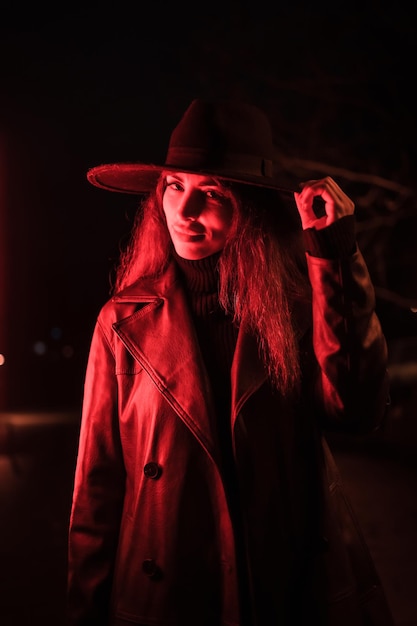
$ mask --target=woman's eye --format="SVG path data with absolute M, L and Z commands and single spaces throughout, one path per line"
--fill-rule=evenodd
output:
M 167 183 L 166 187 L 174 190 L 177 191 L 181 190 L 182 188 L 179 182 L 174 181 L 172 182 Z
M 210 189 L 206 191 L 206 194 L 209 198 L 217 200 L 221 200 L 222 199 L 222 195 L 218 191 Z

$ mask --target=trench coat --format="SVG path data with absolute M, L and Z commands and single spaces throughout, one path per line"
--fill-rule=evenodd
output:
M 236 523 L 231 514 L 222 471 L 211 390 L 184 292 L 174 264 L 157 280 L 141 280 L 110 299 L 100 311 L 93 335 L 86 373 L 83 408 L 69 532 L 68 611 L 70 626 L 241 626 L 246 623 L 256 626 L 392 626 L 392 620 L 381 584 L 326 441 L 326 429 L 355 433 L 370 432 L 382 423 L 388 396 L 387 348 L 375 310 L 374 292 L 362 254 L 357 249 L 349 258 L 329 260 L 308 256 L 308 269 L 312 290 L 311 303 L 292 302 L 292 313 L 297 322 L 302 363 L 302 393 L 296 398 L 284 398 L 272 391 L 254 339 L 243 325 L 239 331 L 231 374 L 232 400 L 230 413 L 234 459 L 240 495 L 241 521 L 251 615 L 239 615 L 239 564 L 236 546 Z

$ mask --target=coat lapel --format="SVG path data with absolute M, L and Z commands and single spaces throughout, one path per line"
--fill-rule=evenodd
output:
M 260 357 L 256 338 L 242 327 L 239 331 L 231 372 L 232 394 L 232 429 L 239 413 L 243 405 L 253 393 L 257 391 L 267 378 L 267 374 Z
M 268 378 L 267 372 L 262 360 L 259 350 L 258 343 L 254 335 L 247 330 L 243 324 L 239 331 L 239 333 L 232 368 L 232 429 L 242 407 L 252 394 L 256 392 Z M 310 325 L 311 307 L 309 301 L 293 300 L 291 303 L 291 309 L 299 339 L 304 335 Z
M 132 315 L 115 323 L 113 328 L 126 347 L 147 373 L 160 392 L 210 455 L 217 461 L 217 446 L 215 442 L 214 413 L 213 402 L 207 373 L 196 338 L 194 327 L 184 293 L 179 283 L 175 280 L 171 282 L 164 281 L 159 293 L 140 295 L 123 295 L 121 299 L 126 302 L 139 302 L 144 305 Z

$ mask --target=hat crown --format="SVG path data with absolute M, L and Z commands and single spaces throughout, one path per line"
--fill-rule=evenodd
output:
M 223 153 L 231 153 L 256 156 L 269 159 L 273 159 L 273 146 L 271 126 L 268 119 L 261 110 L 252 105 L 235 101 L 214 101 L 199 99 L 194 99 L 171 134 L 168 151 L 168 155 L 177 148 L 189 148 L 216 154 Z

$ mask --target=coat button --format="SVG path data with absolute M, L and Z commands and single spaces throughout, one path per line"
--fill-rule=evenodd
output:
M 158 580 L 162 577 L 162 573 L 155 560 L 151 558 L 144 560 L 142 564 L 142 570 L 146 576 L 153 580 Z
M 155 462 L 148 462 L 144 467 L 144 473 L 147 478 L 153 479 L 157 479 L 161 476 L 162 471 L 159 465 Z

